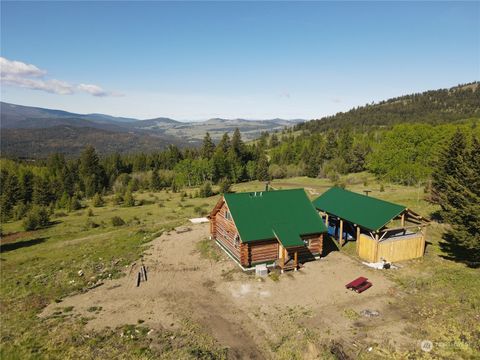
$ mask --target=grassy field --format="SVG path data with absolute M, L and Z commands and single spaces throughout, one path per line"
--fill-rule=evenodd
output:
M 136 335 L 149 330 L 139 324 L 126 326 L 121 329 L 107 329 L 101 332 L 87 332 L 84 328 L 86 319 L 68 317 L 69 308 L 61 308 L 62 297 L 84 291 L 110 278 L 122 276 L 126 267 L 139 259 L 150 241 L 163 232 L 186 223 L 188 218 L 196 217 L 212 208 L 219 196 L 206 199 L 188 197 L 195 191 L 191 188 L 183 198 L 180 193 L 135 193 L 135 199 L 144 204 L 133 207 L 113 206 L 108 196 L 106 206 L 94 208 L 86 201 L 84 209 L 66 214 L 57 211 L 49 228 L 31 232 L 23 232 L 20 221 L 3 224 L 4 237 L 1 248 L 1 359 L 57 358 L 222 358 L 226 356 L 220 345 L 194 324 L 186 321 L 183 328 L 176 333 L 166 332 L 157 335 L 157 343 L 170 335 L 187 339 L 178 348 L 164 348 L 158 353 L 146 338 Z M 480 351 L 480 272 L 453 261 L 444 259 L 440 244 L 445 225 L 433 223 L 428 234 L 429 245 L 424 258 L 405 263 L 406 271 L 385 273 L 402 288 L 402 295 L 391 299 L 412 324 L 408 332 L 417 337 L 432 341 L 436 345 L 431 353 L 417 352 L 414 357 L 437 358 L 478 358 Z M 356 191 L 371 190 L 370 195 L 403 204 L 427 217 L 438 209 L 423 200 L 423 189 L 386 184 L 382 185 L 366 174 L 356 174 L 342 178 L 348 189 Z M 332 185 L 327 179 L 292 178 L 272 181 L 272 186 L 277 189 L 304 187 L 312 199 Z M 44 306 L 56 301 L 61 309 L 55 318 L 42 320 L 36 316 Z M 234 191 L 263 190 L 265 185 L 259 181 L 235 185 Z M 390 357 L 396 349 L 380 348 L 371 354 L 372 358 Z M 349 243 L 341 250 L 354 256 L 354 243 Z M 113 226 L 111 219 L 115 216 L 122 218 L 126 225 Z M 209 252 L 205 244 L 199 243 L 199 252 Z M 399 359 L 413 354 L 396 354 Z M 89 216 L 87 208 L 93 209 L 93 216 Z

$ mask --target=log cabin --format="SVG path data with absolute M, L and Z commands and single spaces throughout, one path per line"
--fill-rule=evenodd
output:
M 340 246 L 344 245 L 345 241 L 356 241 L 356 251 L 359 257 L 369 262 L 378 262 L 382 261 L 393 262 L 416 258 L 424 256 L 426 232 L 429 221 L 405 206 L 389 202 L 365 195 L 360 194 L 337 187 L 332 187 L 313 201 L 313 205 L 319 212 L 328 230 L 328 234 L 337 239 Z
M 323 243 L 323 235 L 326 229 L 320 217 L 303 189 L 234 193 L 224 194 L 209 215 L 211 236 L 222 249 L 226 252 L 244 269 L 262 263 L 278 266 L 282 271 L 286 270 L 297 269 L 307 261 L 318 259 L 322 253 Z

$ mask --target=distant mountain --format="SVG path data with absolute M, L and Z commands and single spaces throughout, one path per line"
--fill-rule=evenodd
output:
M 147 151 L 160 150 L 170 144 L 175 144 L 179 146 L 195 146 L 200 144 L 207 130 L 214 140 L 219 140 L 225 132 L 233 132 L 235 128 L 239 128 L 245 140 L 255 139 L 264 131 L 273 131 L 280 130 L 287 126 L 291 126 L 303 120 L 294 120 L 290 121 L 281 119 L 263 120 L 228 119 L 210 119 L 206 121 L 191 121 L 181 122 L 173 119 L 162 117 L 144 120 L 99 114 L 78 114 L 65 111 L 18 105 L 0 102 L 1 151 L 3 156 L 42 157 L 52 152 L 59 151 L 69 155 L 75 155 L 87 144 L 91 144 L 101 153 L 116 151 L 124 153 L 138 151 Z
M 402 123 L 425 123 L 436 124 L 452 122 L 473 117 L 480 118 L 480 83 L 476 81 L 468 84 L 460 85 L 447 89 L 432 90 L 398 97 L 376 103 L 369 104 L 319 119 L 306 122 L 295 127 L 297 130 L 322 131 L 341 128 L 347 126 L 359 128 L 366 128 L 378 126 L 384 127 Z

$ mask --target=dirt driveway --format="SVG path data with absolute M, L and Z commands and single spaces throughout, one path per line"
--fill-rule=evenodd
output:
M 186 232 L 164 234 L 150 243 L 143 260 L 148 270 L 148 281 L 136 287 L 136 279 L 140 263 L 126 269 L 127 276 L 120 279 L 107 281 L 104 285 L 84 293 L 67 298 L 61 303 L 61 307 L 73 307 L 74 313 L 91 318 L 86 327 L 90 329 L 112 328 L 125 324 L 137 324 L 139 319 L 151 328 L 177 328 L 186 317 L 201 325 L 221 344 L 228 347 L 231 358 L 252 359 L 275 358 L 284 344 L 312 342 L 305 349 L 304 358 L 314 358 L 319 355 L 314 343 L 323 339 L 340 339 L 344 342 L 358 343 L 359 349 L 374 343 L 386 342 L 393 346 L 406 346 L 410 340 L 403 333 L 404 325 L 400 316 L 389 304 L 392 297 L 398 296 L 394 286 L 380 271 L 369 269 L 345 255 L 338 252 L 331 253 L 324 259 L 306 264 L 302 270 L 281 275 L 277 282 L 269 278 L 258 280 L 252 275 L 243 273 L 223 252 L 219 261 L 202 258 L 195 244 L 208 237 L 208 224 L 188 225 L 190 230 Z M 357 294 L 345 289 L 344 284 L 361 275 L 368 277 L 375 285 L 363 294 Z M 360 317 L 359 312 L 366 309 L 378 311 L 380 316 L 373 318 Z M 49 316 L 58 309 L 59 304 L 50 304 L 40 316 Z M 314 332 L 319 337 L 314 341 L 308 340 L 305 335 Z M 91 307 L 101 308 L 93 317 Z

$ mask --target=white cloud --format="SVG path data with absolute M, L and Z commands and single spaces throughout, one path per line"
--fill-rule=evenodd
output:
M 34 65 L 25 63 L 18 61 L 12 61 L 2 57 L 0 57 L 0 69 L 2 77 L 5 75 L 16 76 L 23 76 L 40 77 L 46 74 L 46 71 L 40 69 Z
M 97 85 L 91 84 L 86 84 L 74 85 L 67 82 L 55 79 L 45 79 L 46 71 L 41 69 L 34 65 L 18 61 L 9 60 L 3 57 L 0 57 L 0 66 L 1 82 L 4 84 L 26 88 L 34 90 L 38 90 L 61 95 L 69 95 L 79 91 L 85 92 L 94 96 L 100 97 L 109 96 L 119 96 L 120 94 L 107 91 Z

